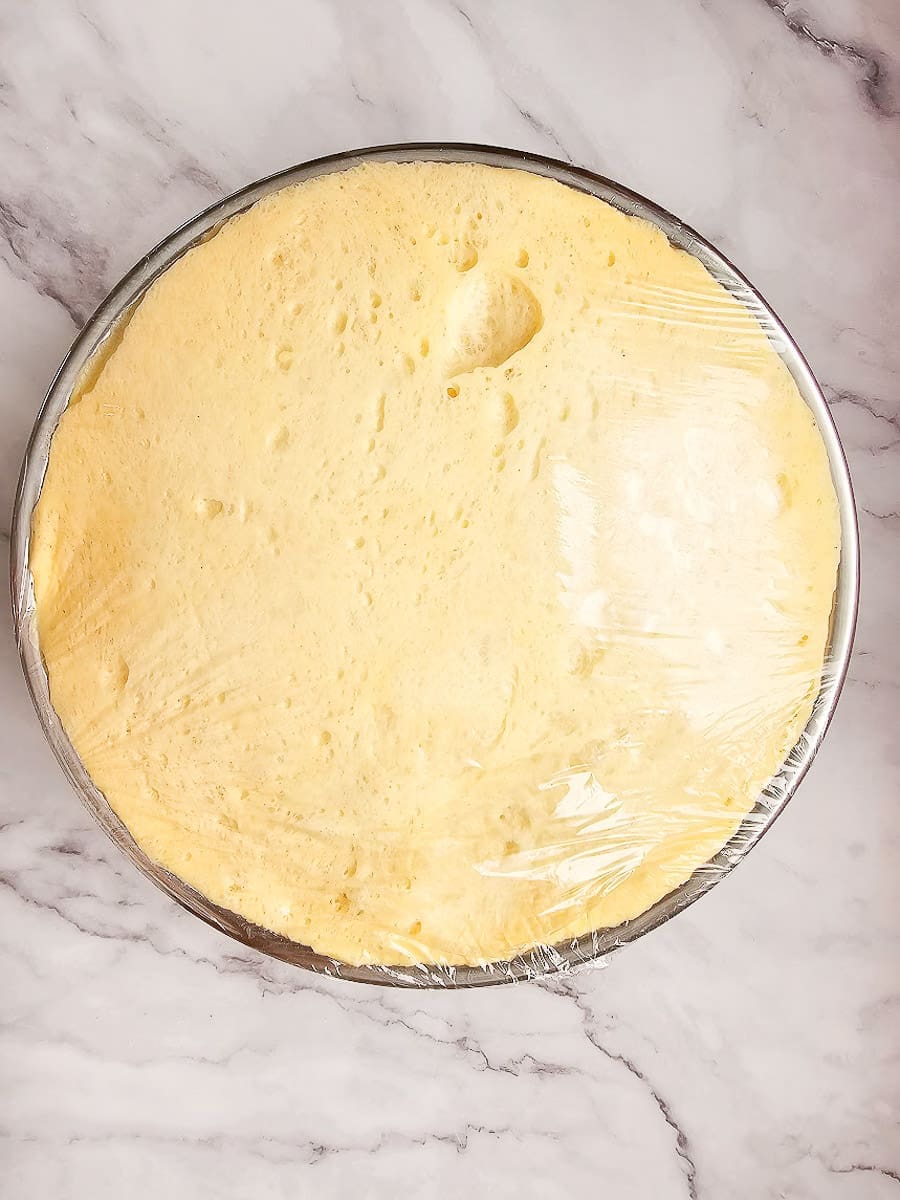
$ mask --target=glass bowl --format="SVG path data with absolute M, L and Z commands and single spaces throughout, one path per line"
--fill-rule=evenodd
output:
M 848 667 L 858 606 L 858 531 L 854 500 L 846 461 L 823 394 L 799 348 L 761 295 L 717 250 L 683 222 L 645 198 L 608 179 L 556 160 L 513 150 L 478 145 L 437 143 L 373 147 L 324 157 L 269 176 L 220 201 L 178 228 L 138 263 L 106 297 L 75 340 L 50 387 L 27 445 L 13 513 L 10 571 L 15 636 L 29 692 L 49 744 L 82 802 L 117 847 L 154 883 L 191 913 L 238 941 L 270 956 L 324 974 L 361 982 L 406 987 L 472 987 L 535 978 L 595 961 L 661 925 L 707 892 L 753 848 L 781 812 L 805 774 L 831 720 Z M 258 926 L 213 903 L 146 856 L 89 777 L 52 706 L 36 627 L 33 582 L 28 566 L 31 520 L 41 491 L 54 430 L 84 370 L 94 367 L 115 346 L 116 334 L 152 283 L 180 256 L 215 233 L 223 223 L 274 191 L 327 173 L 344 171 L 360 162 L 466 162 L 529 171 L 598 197 L 622 212 L 645 219 L 660 228 L 672 244 L 690 253 L 758 319 L 813 413 L 826 448 L 839 505 L 842 545 L 822 682 L 807 726 L 777 773 L 724 848 L 683 883 L 635 919 L 553 946 L 540 946 L 509 960 L 481 966 L 418 965 L 390 966 L 349 966 Z

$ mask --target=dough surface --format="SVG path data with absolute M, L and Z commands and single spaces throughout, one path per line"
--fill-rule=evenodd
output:
M 283 190 L 261 202 L 175 263 L 146 294 L 105 363 L 87 379 L 58 424 L 30 544 L 41 642 L 55 708 L 92 778 L 148 854 L 211 899 L 261 925 L 349 963 L 487 962 L 633 918 L 680 883 L 726 842 L 801 732 L 820 682 L 839 553 L 838 510 L 821 436 L 788 373 L 751 314 L 655 228 L 552 181 L 498 167 L 372 163 Z

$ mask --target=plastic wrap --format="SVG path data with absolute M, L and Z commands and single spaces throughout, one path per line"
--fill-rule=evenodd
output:
M 856 605 L 856 528 L 845 464 L 821 395 L 798 351 L 760 298 L 714 251 L 673 218 L 612 184 L 545 160 L 498 152 L 410 146 L 310 164 L 236 195 L 169 238 L 111 294 L 72 349 L 50 392 L 26 458 L 13 533 L 13 604 L 25 672 L 52 747 L 94 816 L 141 869 L 187 908 L 237 938 L 290 962 L 350 978 L 403 985 L 467 985 L 533 977 L 598 959 L 688 905 L 746 853 L 778 813 L 808 764 L 834 707 L 848 656 Z

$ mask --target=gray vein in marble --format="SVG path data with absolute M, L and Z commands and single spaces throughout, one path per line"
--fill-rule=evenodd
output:
M 85 925 L 63 911 L 61 905 L 39 900 L 24 893 L 12 872 L 0 871 L 0 888 L 10 891 L 25 903 L 41 910 L 52 912 L 61 918 L 64 922 L 83 934 L 113 941 L 140 941 L 147 940 L 137 935 L 131 935 L 120 932 L 109 932 Z M 83 893 L 83 897 L 95 899 L 92 893 Z M 75 894 L 69 893 L 63 899 L 77 898 Z
M 114 49 L 114 44 L 104 30 L 91 17 L 82 6 L 76 5 L 75 11 L 80 19 L 92 30 L 100 45 L 106 50 L 110 50 Z
M 498 80 L 498 89 L 531 129 L 550 142 L 565 160 L 571 163 L 575 161 L 562 142 L 559 136 L 549 124 L 535 115 L 531 109 L 524 107 Z M 482 38 L 481 32 L 468 12 L 458 3 L 452 2 L 451 7 L 464 21 L 468 25 L 480 47 L 493 45 L 490 38 Z
M 504 1140 L 526 1141 L 531 1139 L 558 1142 L 557 1134 L 533 1128 L 522 1128 L 510 1125 L 493 1127 L 466 1121 L 458 1132 L 430 1132 L 416 1136 L 396 1130 L 387 1131 L 371 1142 L 327 1144 L 318 1139 L 300 1139 L 296 1141 L 272 1136 L 257 1137 L 232 1134 L 199 1138 L 185 1138 L 133 1131 L 75 1135 L 64 1139 L 67 1145 L 86 1144 L 143 1143 L 162 1146 L 195 1146 L 218 1150 L 238 1145 L 256 1156 L 271 1160 L 296 1162 L 299 1153 L 311 1167 L 329 1156 L 354 1152 L 374 1157 L 386 1150 L 408 1147 L 422 1147 L 432 1144 L 446 1144 L 461 1154 L 467 1150 L 472 1136 L 484 1136 Z M 0 1131 L 0 1140 L 8 1142 L 30 1142 L 47 1140 Z M 284 1157 L 273 1160 L 269 1149 Z
M 674 1116 L 670 1105 L 662 1096 L 654 1085 L 632 1059 L 603 1045 L 593 1027 L 596 1019 L 593 1012 L 584 998 L 568 979 L 558 977 L 542 985 L 555 994 L 565 996 L 573 1001 L 581 1017 L 584 1035 L 593 1047 L 608 1060 L 622 1065 L 648 1092 L 664 1120 L 675 1136 L 675 1148 L 687 1186 L 689 1200 L 698 1200 L 697 1171 L 688 1137 Z
M 358 103 L 366 107 L 375 108 L 375 102 L 361 91 L 360 87 L 355 77 L 351 75 L 350 82 L 352 92 L 355 99 Z
M 175 143 L 164 124 L 139 104 L 132 96 L 123 95 L 118 105 L 119 112 L 126 123 L 149 139 L 165 151 L 174 152 L 175 162 L 169 180 L 178 174 L 208 191 L 223 194 L 225 190 L 219 179 L 201 164 L 197 157 Z M 83 7 L 77 7 L 76 11 L 85 24 L 91 29 L 105 51 L 116 50 L 115 44 L 105 31 L 85 12 Z M 68 96 L 68 110 L 78 126 L 78 115 Z
M 823 389 L 830 406 L 845 403 L 862 408 L 877 420 L 884 422 L 891 426 L 900 437 L 900 411 L 891 411 L 892 407 L 889 403 L 878 398 L 864 395 L 844 389 L 838 389 L 824 384 Z
M 68 842 L 64 842 L 48 847 L 49 852 L 67 856 L 76 856 L 81 857 L 82 855 L 80 848 Z
M 868 108 L 879 117 L 893 117 L 897 115 L 887 93 L 885 68 L 881 56 L 872 49 L 848 42 L 843 42 L 814 31 L 806 15 L 794 10 L 789 0 L 763 0 L 764 5 L 779 16 L 786 28 L 797 38 L 812 45 L 826 58 L 848 61 L 862 72 L 860 87 Z
M 177 177 L 186 179 L 217 197 L 227 193 L 224 184 L 202 164 L 198 157 L 186 150 L 176 142 L 167 126 L 130 97 L 123 97 L 119 105 L 119 110 L 124 120 L 167 153 L 171 153 L 174 159 L 167 182 Z
M 696 1167 L 692 1157 L 691 1150 L 686 1134 L 673 1116 L 669 1105 L 633 1061 L 626 1056 L 610 1051 L 597 1041 L 590 1031 L 586 1030 L 587 1037 L 598 1050 L 612 1061 L 619 1062 L 646 1087 L 664 1119 L 675 1135 L 675 1146 L 676 1152 L 683 1165 L 682 1169 L 685 1176 L 690 1200 L 698 1200 L 698 1194 L 696 1178 Z
M 832 1174 L 874 1173 L 900 1183 L 900 1170 L 893 1169 L 871 1164 L 859 1164 L 857 1163 L 842 1167 L 832 1166 L 826 1167 Z
M 860 687 L 866 689 L 874 690 L 882 688 L 888 688 L 896 691 L 900 691 L 900 682 L 896 682 L 891 680 L 863 678 L 854 673 L 848 676 L 845 682 L 845 686 L 856 687 Z M 854 652 L 854 658 L 858 657 L 860 653 L 861 652 Z
M 566 149 L 553 129 L 545 122 L 536 117 L 532 111 L 521 106 L 510 93 L 503 89 L 503 93 L 514 106 L 530 128 L 553 143 L 559 151 L 563 158 L 570 163 L 575 161 Z
M 37 214 L 28 212 L 24 207 L 16 208 L 7 201 L 0 201 L 0 238 L 8 247 L 13 260 L 6 259 L 11 271 L 20 281 L 30 284 L 36 291 L 57 303 L 77 327 L 81 326 L 94 305 L 89 300 L 80 304 L 69 292 L 95 294 L 97 303 L 103 294 L 96 292 L 96 284 L 106 270 L 107 254 L 101 244 L 83 236 L 78 243 L 59 230 L 49 227 Z M 66 251 L 73 278 L 71 289 L 61 287 L 54 273 L 41 269 L 34 265 L 29 255 L 29 249 L 33 242 L 50 241 Z
M 110 287 L 110 244 L 66 221 L 64 207 L 22 188 L 12 199 L 9 187 L 6 198 L 0 202 L 0 242 L 8 248 L 4 257 L 13 275 L 59 305 L 79 329 Z M 165 164 L 165 172 L 153 182 L 160 187 L 167 187 L 177 180 L 186 182 L 212 198 L 223 195 L 228 189 L 198 158 L 181 144 L 174 129 L 155 117 L 132 96 L 124 92 L 115 100 L 111 100 L 107 109 L 125 127 L 159 150 Z M 61 99 L 79 137 L 93 147 L 95 143 L 80 118 L 78 101 L 72 94 L 64 93 Z M 63 252 L 61 260 L 43 262 L 42 251 L 47 245 Z M 108 49 L 106 37 L 84 13 L 80 13 Z

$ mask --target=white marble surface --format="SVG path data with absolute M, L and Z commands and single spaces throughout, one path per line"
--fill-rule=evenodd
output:
M 850 460 L 861 511 L 864 589 L 856 655 L 832 731 L 811 773 L 771 836 L 707 899 L 603 968 L 549 983 L 456 994 L 404 994 L 324 981 L 245 952 L 179 910 L 120 859 L 81 810 L 48 753 L 25 694 L 3 606 L 0 669 L 0 1197 L 9 1198 L 446 1197 L 464 1189 L 487 1195 L 862 1200 L 900 1196 L 900 798 L 898 585 L 900 581 L 900 239 L 900 7 L 891 0 L 676 0 L 405 0 L 259 0 L 251 4 L 173 0 L 3 0 L 0 66 L 0 509 L 8 515 L 25 440 L 46 386 L 78 324 L 124 269 L 169 229 L 222 194 L 289 163 L 350 146 L 411 139 L 487 140 L 571 158 L 649 194 L 705 232 L 749 274 L 788 322 L 827 389 Z

